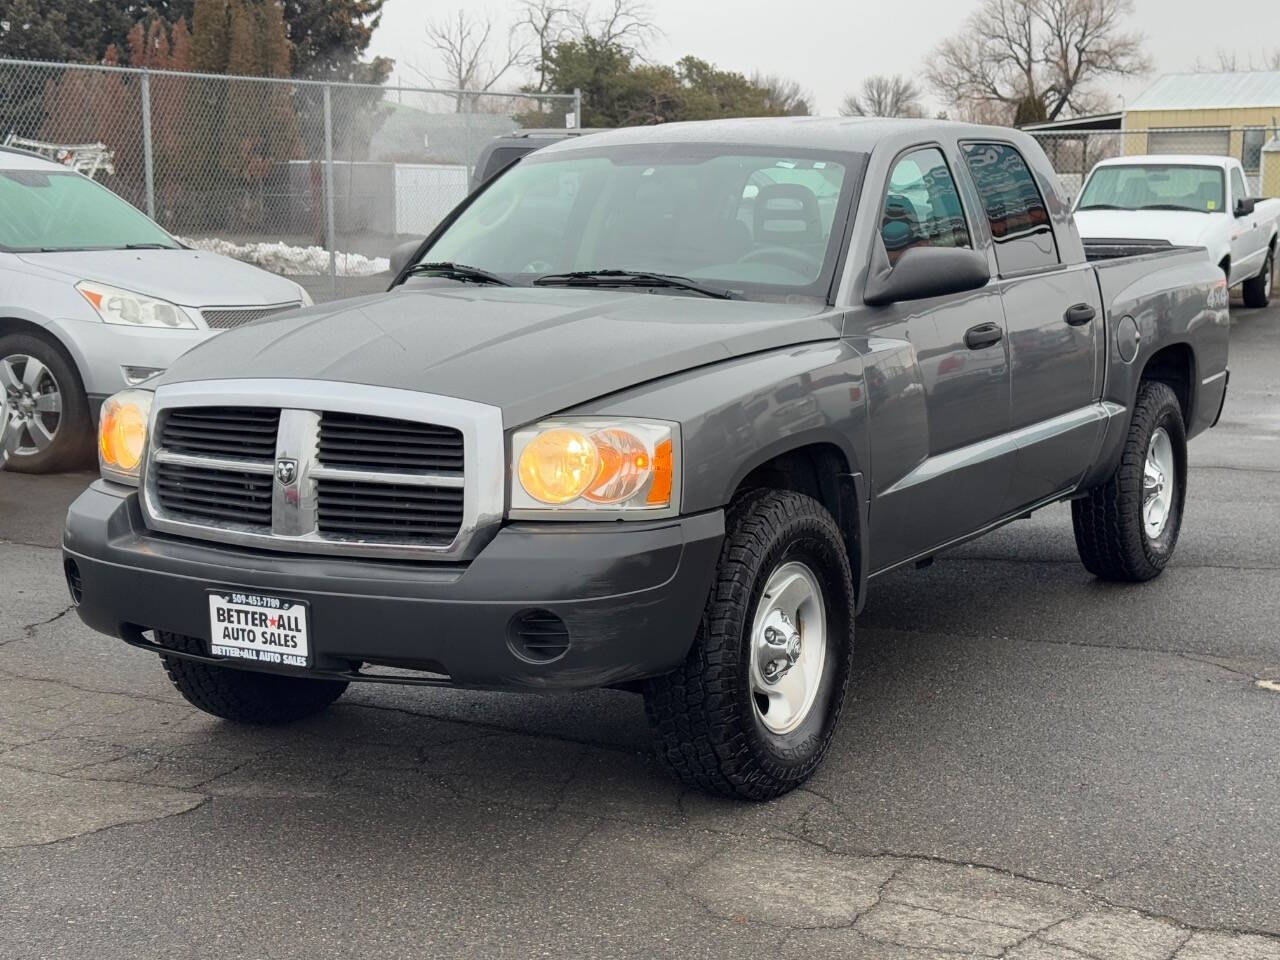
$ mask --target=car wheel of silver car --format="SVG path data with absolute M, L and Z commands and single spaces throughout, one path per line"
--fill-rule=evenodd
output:
M 694 645 L 680 669 L 645 683 L 646 708 L 660 758 L 683 782 L 729 796 L 760 801 L 776 797 L 798 786 L 816 769 L 828 749 L 845 697 L 852 664 L 854 597 L 851 568 L 840 529 L 829 513 L 815 499 L 792 491 L 756 490 L 742 496 L 726 513 L 726 534 L 715 578 Z
M 1275 265 L 1274 256 L 1274 249 L 1268 253 L 1262 270 L 1257 276 L 1245 282 L 1242 287 L 1243 300 L 1245 305 L 1252 308 L 1262 308 L 1268 305 L 1271 297 Z
M 64 355 L 45 340 L 26 334 L 12 334 L 0 338 L 0 388 L 5 392 L 8 406 L 7 420 L 0 427 L 0 443 L 8 453 L 7 469 L 19 472 L 42 473 L 80 466 L 88 457 L 91 444 L 87 404 L 77 376 Z
M 1109 481 L 1072 503 L 1073 524 L 1079 555 L 1086 568 L 1100 578 L 1121 581 L 1146 581 L 1158 576 L 1171 558 L 1180 531 L 1186 483 L 1186 439 L 1181 407 L 1172 389 L 1163 382 L 1145 381 L 1141 384 L 1119 465 Z

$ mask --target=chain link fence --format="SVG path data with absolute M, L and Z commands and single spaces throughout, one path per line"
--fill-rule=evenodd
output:
M 491 138 L 525 128 L 561 128 L 579 123 L 581 104 L 577 94 L 504 94 L 187 73 L 0 59 L 0 141 L 33 148 L 77 167 L 134 204 L 191 245 L 249 261 L 302 282 L 317 301 L 384 289 L 389 281 L 387 255 L 399 242 L 424 236 L 466 194 L 477 155 Z
M 1058 175 L 1067 196 L 1074 200 L 1091 168 L 1100 161 L 1117 157 L 1146 154 L 1163 154 L 1229 156 L 1242 161 L 1251 194 L 1255 196 L 1280 194 L 1280 154 L 1265 148 L 1280 135 L 1275 128 L 1258 126 L 1244 128 L 1220 127 L 1169 128 L 1109 131 L 1028 131 L 1041 145 Z

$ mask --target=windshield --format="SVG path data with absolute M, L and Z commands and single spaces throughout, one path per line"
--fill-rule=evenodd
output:
M 488 271 L 515 283 L 531 283 L 541 277 L 584 271 L 618 270 L 683 276 L 743 293 L 827 296 L 855 179 L 849 169 L 862 161 L 860 155 L 795 152 L 751 152 L 750 148 L 667 144 L 606 147 L 527 157 L 495 181 L 464 210 L 422 257 L 422 262 L 462 264 Z
M 71 171 L 3 170 L 0 174 L 0 246 L 12 251 L 114 249 L 137 245 L 178 248 L 174 239 L 139 211 L 110 191 L 79 174 Z
M 1126 164 L 1098 167 L 1092 174 L 1081 195 L 1077 210 L 1100 209 L 1140 210 L 1145 209 L 1173 209 L 1203 212 L 1224 211 L 1224 177 L 1220 167 L 1156 164 Z

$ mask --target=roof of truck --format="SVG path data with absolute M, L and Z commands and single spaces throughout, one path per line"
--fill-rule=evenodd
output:
M 1170 154 L 1146 154 L 1125 156 L 1099 161 L 1098 166 L 1141 164 L 1160 164 L 1174 166 L 1210 166 L 1222 168 L 1228 166 L 1234 158 L 1216 155 Z
M 995 138 L 1002 140 L 1021 139 L 1028 136 L 1012 128 L 987 126 L 940 120 L 848 117 L 780 117 L 713 120 L 630 127 L 593 134 L 587 141 L 565 140 L 545 146 L 540 153 L 595 148 L 609 144 L 654 143 L 712 143 L 839 151 L 868 152 L 882 139 L 910 132 L 924 136 Z

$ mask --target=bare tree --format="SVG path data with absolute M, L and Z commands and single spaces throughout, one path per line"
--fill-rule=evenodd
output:
M 1280 46 L 1269 51 L 1264 51 L 1257 60 L 1252 52 L 1245 61 L 1238 52 L 1219 49 L 1216 53 L 1217 65 L 1205 65 L 1198 56 L 1192 67 L 1193 72 L 1235 72 L 1280 71 Z
M 926 69 L 929 82 L 942 99 L 960 110 L 974 103 L 999 105 L 1009 120 L 1033 118 L 1054 119 L 1065 113 L 1080 113 L 1100 106 L 1103 98 L 1090 85 L 1101 79 L 1147 73 L 1151 64 L 1142 51 L 1142 36 L 1123 31 L 1124 20 L 1132 10 L 1132 0 L 986 0 L 969 18 L 960 34 L 939 44 Z
M 634 57 L 641 58 L 647 45 L 661 33 L 653 19 L 651 10 L 646 0 L 612 0 L 602 13 L 597 14 L 593 3 L 587 0 L 572 8 L 573 32 L 577 37 L 588 37 L 600 45 L 616 47 Z
M 812 111 L 813 96 L 796 81 L 774 74 L 764 74 L 758 71 L 751 74 L 750 83 L 765 92 L 766 104 L 770 111 L 785 116 L 808 116 Z
M 912 80 L 899 75 L 874 75 L 864 79 L 859 92 L 846 95 L 840 107 L 840 113 L 845 116 L 908 117 L 923 117 L 920 89 Z
M 439 56 L 442 74 L 432 77 L 433 81 L 442 82 L 460 92 L 457 97 L 457 112 L 476 112 L 480 95 L 490 90 L 513 68 L 521 61 L 525 51 L 514 30 L 508 34 L 505 53 L 494 55 L 491 49 L 494 22 L 486 17 L 476 17 L 460 8 L 455 15 L 427 23 L 427 38 Z
M 546 90 L 547 65 L 556 44 L 565 39 L 572 10 L 570 6 L 556 0 L 526 0 L 520 11 L 520 16 L 513 29 L 531 37 L 527 56 L 523 65 L 534 72 L 536 79 L 534 87 L 539 93 Z

